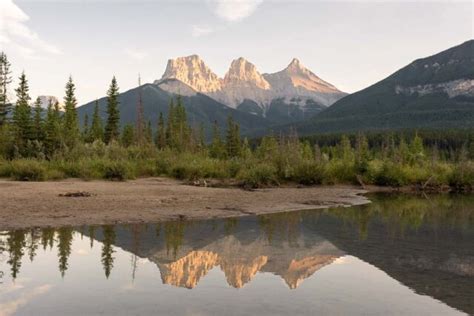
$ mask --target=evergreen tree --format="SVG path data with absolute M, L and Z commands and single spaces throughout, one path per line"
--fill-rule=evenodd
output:
M 104 235 L 101 259 L 106 277 L 109 278 L 111 272 L 114 264 L 114 259 L 113 255 L 114 251 L 113 246 L 116 236 L 114 226 L 108 225 L 103 227 L 103 237 Z
M 61 114 L 58 102 L 55 102 L 54 107 L 51 100 L 48 105 L 45 126 L 44 131 L 45 129 L 45 142 L 46 150 L 49 155 L 52 155 L 55 151 L 61 147 L 61 128 L 62 130 L 61 123 Z
M 220 159 L 225 158 L 226 152 L 225 147 L 222 141 L 219 126 L 217 121 L 215 121 L 213 126 L 212 137 L 212 141 L 210 147 L 209 153 L 212 158 L 218 158 Z
M 174 139 L 175 121 L 175 117 L 174 102 L 172 98 L 170 101 L 168 112 L 167 122 L 166 129 L 166 140 L 167 144 L 171 147 L 173 147 L 174 143 Z
M 105 130 L 105 136 L 104 134 L 105 142 L 108 144 L 113 141 L 118 139 L 120 134 L 119 129 L 120 118 L 119 105 L 118 94 L 119 96 L 119 89 L 115 75 L 112 80 L 108 91 L 107 92 L 107 113 L 108 115 Z
M 30 100 L 28 82 L 24 73 L 23 72 L 19 79 L 19 87 L 15 90 L 16 92 L 17 99 L 13 114 L 13 120 L 15 136 L 16 145 L 21 152 L 24 150 L 29 140 L 31 140 L 33 136 L 32 133 L 32 129 L 31 108 L 29 104 Z
M 90 142 L 90 136 L 89 121 L 89 117 L 87 113 L 84 116 L 84 121 L 82 134 L 82 138 L 84 142 Z
M 351 143 L 349 138 L 345 135 L 344 134 L 341 138 L 341 140 L 339 146 L 339 158 L 343 159 L 345 161 L 351 161 L 353 158 L 353 153 Z
M 98 141 L 98 140 L 103 141 L 104 137 L 104 132 L 101 118 L 99 112 L 99 108 L 98 101 L 96 101 L 94 111 L 91 128 L 90 129 L 90 137 L 89 137 L 91 142 Z
M 41 106 L 41 101 L 39 97 L 36 100 L 34 108 L 33 129 L 33 139 L 39 142 L 43 142 L 44 140 L 44 124 L 43 120 L 42 115 L 43 110 Z
M 149 120 L 146 127 L 145 134 L 145 140 L 147 144 L 152 144 L 153 142 L 153 133 L 152 128 L 151 121 Z
M 135 135 L 135 130 L 133 126 L 129 124 L 127 124 L 124 128 L 122 133 L 121 142 L 121 143 L 124 147 L 128 147 L 132 145 L 134 141 Z
M 228 119 L 226 143 L 227 155 L 231 158 L 240 156 L 241 147 L 240 134 L 240 129 L 238 124 L 234 122 L 232 116 L 229 116 Z
M 164 149 L 166 146 L 166 129 L 164 121 L 163 113 L 161 112 L 160 112 L 157 129 L 155 141 L 156 144 L 159 149 Z
M 11 106 L 8 99 L 8 86 L 11 82 L 11 75 L 10 64 L 6 55 L 4 52 L 0 52 L 0 128 L 7 120 L 7 115 L 9 112 Z
M 75 96 L 75 86 L 72 80 L 72 77 L 69 77 L 65 90 L 64 104 L 65 110 L 63 121 L 64 125 L 63 127 L 64 139 L 67 146 L 72 147 L 79 141 L 80 133 L 78 121 L 76 108 L 77 104 L 77 100 Z

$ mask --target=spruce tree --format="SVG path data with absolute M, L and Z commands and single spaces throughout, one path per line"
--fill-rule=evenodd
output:
M 35 102 L 34 106 L 33 127 L 33 139 L 37 141 L 42 142 L 44 141 L 44 124 L 43 120 L 42 115 L 43 110 L 41 106 L 41 99 L 38 97 Z
M 76 108 L 77 104 L 77 100 L 75 96 L 75 86 L 72 80 L 72 77 L 69 77 L 65 90 L 64 104 L 65 110 L 63 121 L 64 125 L 63 127 L 64 137 L 65 142 L 69 147 L 73 147 L 78 141 L 80 136 L 80 133 L 78 121 Z
M 90 138 L 91 142 L 98 141 L 103 141 L 104 137 L 104 133 L 102 121 L 99 112 L 99 108 L 98 101 L 96 101 L 94 111 L 92 122 L 90 130 Z
M 84 142 L 90 142 L 90 138 L 89 121 L 89 117 L 87 113 L 84 116 L 84 121 L 82 133 L 82 138 Z
M 213 125 L 212 136 L 212 141 L 210 146 L 209 153 L 212 158 L 218 158 L 220 159 L 225 157 L 225 148 L 221 138 L 219 126 L 217 121 L 215 121 Z
M 145 140 L 147 144 L 152 144 L 153 142 L 153 135 L 151 121 L 149 120 L 146 127 L 145 134 Z
M 129 124 L 126 124 L 124 128 L 122 134 L 121 140 L 121 144 L 125 147 L 128 147 L 132 145 L 134 141 L 135 135 L 135 130 L 133 126 Z
M 164 121 L 163 113 L 161 112 L 160 112 L 157 129 L 155 142 L 158 148 L 160 149 L 164 149 L 166 146 L 166 129 Z
M 175 137 L 174 132 L 175 134 L 175 111 L 174 102 L 172 98 L 170 101 L 168 112 L 167 122 L 166 129 L 166 141 L 168 146 L 173 147 L 174 147 L 175 143 L 174 141 Z
M 231 115 L 228 118 L 227 134 L 226 141 L 227 155 L 231 158 L 240 156 L 241 150 L 240 131 L 239 124 L 235 123 Z
M 120 119 L 119 104 L 118 95 L 119 97 L 119 89 L 115 75 L 112 80 L 108 91 L 107 92 L 107 113 L 108 115 L 105 130 L 105 136 L 104 134 L 105 142 L 108 144 L 113 141 L 118 139 L 120 135 L 119 128 Z
M 13 116 L 13 120 L 16 145 L 21 152 L 25 147 L 28 141 L 32 139 L 32 130 L 31 109 L 29 103 L 31 99 L 29 95 L 29 89 L 28 82 L 24 73 L 23 72 L 19 79 L 19 87 L 15 90 L 17 99 L 14 109 Z
M 10 64 L 6 55 L 4 52 L 0 52 L 0 128 L 7 120 L 7 115 L 9 112 L 11 106 L 8 99 L 8 86 L 11 82 L 11 75 Z
M 60 148 L 61 140 L 61 116 L 59 108 L 59 104 L 57 102 L 53 105 L 51 99 L 49 103 L 47 109 L 46 120 L 44 124 L 45 138 L 45 144 L 46 150 L 48 155 L 52 155 L 56 150 Z

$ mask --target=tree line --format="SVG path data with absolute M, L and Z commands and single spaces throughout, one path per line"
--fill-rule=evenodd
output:
M 239 126 L 229 115 L 225 131 L 214 121 L 211 140 L 206 142 L 202 125 L 196 128 L 189 124 L 184 103 L 180 96 L 171 99 L 167 117 L 161 112 L 154 128 L 150 122 L 144 123 L 141 113 L 141 94 L 137 99 L 137 121 L 135 125 L 120 126 L 119 86 L 114 76 L 106 93 L 106 119 L 102 121 L 99 104 L 95 103 L 92 118 L 84 117 L 82 127 L 79 123 L 74 83 L 71 76 L 65 85 L 64 110 L 60 109 L 59 102 L 50 103 L 44 112 L 39 98 L 31 105 L 28 82 L 25 73 L 21 74 L 16 92 L 16 102 L 12 105 L 8 99 L 8 87 L 11 82 L 10 62 L 2 52 L 0 60 L 0 177 L 11 177 L 18 180 L 35 180 L 60 179 L 68 177 L 97 178 L 120 180 L 145 176 L 169 176 L 181 179 L 196 180 L 211 178 L 232 180 L 246 187 L 277 185 L 286 182 L 294 182 L 306 185 L 347 183 L 395 186 L 412 185 L 423 188 L 431 187 L 438 189 L 472 190 L 474 186 L 474 134 L 464 131 L 454 133 L 430 132 L 414 132 L 360 133 L 337 135 L 318 135 L 300 139 L 295 131 L 282 135 L 269 135 L 257 140 L 242 139 Z

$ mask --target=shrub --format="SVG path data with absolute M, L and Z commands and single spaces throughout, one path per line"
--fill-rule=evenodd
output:
M 407 180 L 403 171 L 401 167 L 395 164 L 386 162 L 375 176 L 375 184 L 382 186 L 386 186 L 399 187 L 407 184 Z
M 356 182 L 356 177 L 354 169 L 354 164 L 350 162 L 343 160 L 337 160 L 329 163 L 327 167 L 326 172 L 325 182 L 330 184 L 341 183 L 352 183 Z
M 104 178 L 110 180 L 123 181 L 129 179 L 134 178 L 134 175 L 130 166 L 127 162 L 117 161 L 111 161 L 104 166 Z
M 474 188 L 474 162 L 465 162 L 461 163 L 455 167 L 449 179 L 449 185 L 453 188 L 458 191 L 472 191 Z
M 46 178 L 46 169 L 42 162 L 33 160 L 20 159 L 22 160 L 17 160 L 12 162 L 12 166 L 11 175 L 14 180 L 21 181 L 44 181 Z
M 279 184 L 277 176 L 277 169 L 273 166 L 269 164 L 265 163 L 261 163 L 254 165 L 250 166 L 241 170 L 238 175 L 238 179 L 241 180 L 244 187 L 255 188 L 272 185 L 277 185 Z
M 321 184 L 323 180 L 324 176 L 324 166 L 318 163 L 311 161 L 304 161 L 297 165 L 294 169 L 292 180 L 305 185 L 310 185 Z
M 5 177 L 11 177 L 12 172 L 12 168 L 11 163 L 5 160 L 0 160 L 0 178 Z

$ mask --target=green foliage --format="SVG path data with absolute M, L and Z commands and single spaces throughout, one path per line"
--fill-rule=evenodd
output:
M 241 145 L 239 125 L 235 123 L 231 115 L 228 117 L 227 128 L 226 144 L 227 156 L 230 158 L 239 157 L 241 153 Z
M 65 112 L 64 114 L 62 130 L 64 134 L 64 138 L 65 144 L 69 147 L 73 147 L 79 140 L 80 134 L 77 115 L 76 108 L 77 104 L 77 100 L 75 96 L 75 86 L 72 80 L 72 77 L 69 77 L 65 90 L 64 104 Z
M 121 138 L 121 143 L 124 147 L 128 147 L 132 145 L 134 141 L 135 137 L 135 133 L 134 128 L 132 125 L 128 124 L 124 127 Z
M 100 116 L 98 103 L 96 100 L 92 122 L 88 138 L 89 142 L 99 141 L 103 141 L 104 139 L 104 133 L 103 124 Z
M 104 178 L 110 180 L 123 181 L 125 180 L 134 178 L 132 171 L 131 173 L 131 168 L 128 162 L 124 161 L 114 161 L 104 166 Z
M 0 51 L 0 127 L 4 125 L 7 120 L 7 116 L 10 111 L 11 106 L 8 99 L 8 87 L 11 82 L 11 76 L 10 63 L 5 53 Z
M 242 186 L 250 188 L 256 188 L 268 186 L 278 185 L 279 183 L 277 175 L 277 169 L 273 165 L 266 163 L 257 163 L 242 169 L 237 176 L 238 179 L 242 181 Z
M 109 88 L 107 92 L 107 115 L 108 115 L 106 124 L 105 129 L 104 139 L 107 144 L 114 140 L 118 140 L 120 134 L 119 129 L 120 114 L 118 106 L 119 104 L 118 95 L 119 97 L 119 89 L 115 75 L 112 80 Z
M 32 124 L 31 113 L 31 109 L 29 104 L 30 100 L 28 82 L 24 73 L 22 73 L 19 79 L 19 85 L 16 91 L 17 100 L 13 112 L 13 121 L 15 140 L 15 144 L 20 155 L 23 153 L 25 147 L 27 142 L 33 138 Z
M 317 162 L 313 161 L 303 161 L 295 167 L 294 172 L 292 176 L 292 180 L 298 183 L 306 185 L 313 185 L 322 184 L 325 176 L 325 170 L 323 165 Z
M 42 181 L 46 180 L 46 169 L 44 165 L 40 161 L 25 159 L 19 159 L 21 160 L 16 160 L 11 163 L 11 176 L 14 180 L 21 181 Z

